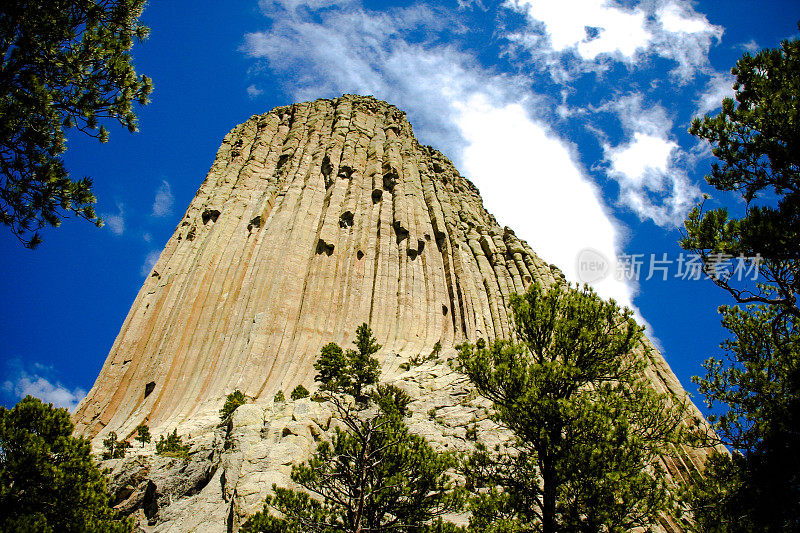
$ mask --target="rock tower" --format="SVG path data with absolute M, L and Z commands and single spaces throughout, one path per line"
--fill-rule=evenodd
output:
M 273 481 L 284 480 L 292 462 L 303 460 L 330 423 L 330 415 L 321 405 L 305 400 L 276 405 L 273 394 L 301 384 L 313 390 L 314 362 L 321 347 L 331 341 L 348 346 L 359 323 L 369 323 L 379 343 L 384 378 L 402 384 L 417 400 L 412 428 L 444 446 L 459 446 L 466 426 L 480 412 L 463 379 L 435 360 L 410 369 L 406 362 L 440 344 L 445 355 L 463 340 L 503 337 L 509 333 L 508 298 L 537 280 L 548 285 L 564 277 L 557 268 L 539 259 L 529 246 L 484 209 L 478 191 L 439 151 L 418 143 L 402 110 L 373 98 L 347 95 L 340 98 L 295 104 L 252 117 L 226 135 L 210 171 L 137 296 L 95 384 L 73 415 L 77 433 L 94 438 L 95 447 L 110 430 L 127 437 L 144 421 L 156 436 L 176 428 L 192 446 L 192 462 L 182 467 L 148 453 L 115 465 L 113 483 L 121 509 L 140 512 L 141 523 L 160 531 L 230 531 L 259 506 Z M 238 409 L 223 447 L 217 415 L 226 395 L 238 388 L 255 401 Z M 682 387 L 660 355 L 649 373 L 655 388 L 683 394 Z M 687 451 L 684 458 L 668 465 L 675 476 L 703 460 L 697 452 Z M 440 428 L 425 414 L 436 409 Z

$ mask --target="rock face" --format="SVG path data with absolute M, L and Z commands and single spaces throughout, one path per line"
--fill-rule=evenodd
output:
M 484 424 L 481 438 L 498 440 L 469 386 L 444 363 L 461 341 L 507 336 L 511 325 L 506 305 L 511 294 L 522 292 L 535 280 L 548 284 L 564 279 L 559 270 L 538 258 L 528 245 L 484 210 L 478 191 L 440 152 L 417 142 L 403 112 L 374 98 L 345 95 L 341 98 L 296 104 L 255 116 L 226 135 L 208 175 L 135 300 L 95 384 L 73 415 L 77 433 L 91 437 L 96 447 L 110 430 L 127 437 L 144 421 L 156 436 L 175 429 L 192 445 L 190 461 L 153 456 L 152 446 L 134 450 L 135 457 L 112 461 L 112 484 L 120 509 L 139 514 L 141 529 L 164 531 L 231 531 L 259 507 L 274 481 L 286 485 L 291 463 L 303 460 L 331 427 L 331 411 L 309 399 L 274 403 L 274 393 L 302 384 L 313 391 L 314 362 L 322 346 L 330 341 L 349 346 L 357 326 L 366 321 L 383 347 L 379 353 L 385 380 L 394 381 L 416 398 L 411 428 L 443 447 L 467 448 L 466 427 Z M 217 427 L 224 396 L 237 388 L 255 400 L 237 409 L 229 428 Z M 683 394 L 682 387 L 660 355 L 649 373 L 655 388 Z M 673 476 L 680 476 L 702 460 L 702 452 L 688 450 L 667 464 Z M 429 354 L 439 341 L 442 359 L 407 368 L 412 357 Z

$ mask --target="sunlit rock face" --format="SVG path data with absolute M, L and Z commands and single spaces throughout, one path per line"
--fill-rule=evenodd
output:
M 231 531 L 260 507 L 273 482 L 287 482 L 291 463 L 303 460 L 331 427 L 331 414 L 324 406 L 305 400 L 276 403 L 271 399 L 279 389 L 288 392 L 300 383 L 313 391 L 314 362 L 321 347 L 331 341 L 348 346 L 359 324 L 367 322 L 378 339 L 384 379 L 404 387 L 415 399 L 410 427 L 445 449 L 469 449 L 465 427 L 478 423 L 482 439 L 503 439 L 486 418 L 480 399 L 445 362 L 460 341 L 507 336 L 510 332 L 509 297 L 537 281 L 548 284 L 564 281 L 559 270 L 538 258 L 529 246 L 485 211 L 477 189 L 438 151 L 418 143 L 402 110 L 373 98 L 347 95 L 340 98 L 295 104 L 252 117 L 226 135 L 209 172 L 135 300 L 95 384 L 73 416 L 77 433 L 92 437 L 95 449 L 110 430 L 126 438 L 144 421 L 155 436 L 176 429 L 193 448 L 188 466 L 153 456 L 152 444 L 132 451 L 139 457 L 111 462 L 116 502 L 126 513 L 138 513 L 141 526 L 161 531 Z M 224 396 L 237 388 L 254 400 L 238 411 L 228 429 L 217 428 Z M 648 373 L 656 389 L 684 392 L 664 360 L 658 355 Z M 686 450 L 665 462 L 672 476 L 681 477 L 699 464 L 705 452 Z M 410 359 L 429 354 L 439 341 L 441 359 L 408 368 Z
M 383 346 L 380 355 L 429 353 L 436 341 L 447 347 L 468 339 L 501 337 L 509 333 L 508 295 L 523 291 L 535 278 L 549 283 L 560 273 L 539 259 L 510 229 L 501 228 L 483 208 L 477 189 L 439 152 L 417 142 L 403 111 L 373 98 L 348 96 L 297 104 L 252 117 L 226 135 L 211 170 L 135 300 L 96 383 L 75 414 L 78 431 L 91 436 L 108 429 L 123 434 L 147 418 L 152 426 L 175 425 L 210 400 L 215 401 L 236 388 L 255 398 L 313 382 L 313 362 L 321 346 L 329 342 L 348 343 L 360 323 L 367 322 Z M 384 370 L 394 372 L 394 359 Z

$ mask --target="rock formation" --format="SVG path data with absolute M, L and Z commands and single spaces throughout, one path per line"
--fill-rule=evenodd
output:
M 111 461 L 112 483 L 120 509 L 139 513 L 142 529 L 162 531 L 231 531 L 260 506 L 273 482 L 286 483 L 291 463 L 303 460 L 331 425 L 331 411 L 309 399 L 274 403 L 274 393 L 302 384 L 313 391 L 314 362 L 322 346 L 330 341 L 348 346 L 358 325 L 367 321 L 383 347 L 379 353 L 385 379 L 403 386 L 416 399 L 411 427 L 443 447 L 464 448 L 467 424 L 479 424 L 486 439 L 502 439 L 482 412 L 483 403 L 444 361 L 459 341 L 503 337 L 509 333 L 508 297 L 538 280 L 548 285 L 564 278 L 557 268 L 542 261 L 510 228 L 502 228 L 484 208 L 477 190 L 438 150 L 418 144 L 403 111 L 373 98 L 347 95 L 337 99 L 294 104 L 254 116 L 227 134 L 207 177 L 136 298 L 96 382 L 73 416 L 77 433 L 92 437 L 96 447 L 110 430 L 127 437 L 144 421 L 156 436 L 175 429 L 191 444 L 191 461 L 154 457 L 151 445 L 128 459 Z M 230 427 L 220 429 L 218 413 L 226 395 L 237 388 L 255 400 L 237 409 Z M 683 394 L 682 387 L 660 355 L 649 373 L 655 388 Z M 666 461 L 672 475 L 679 477 L 702 461 L 702 452 L 686 450 L 682 457 Z M 409 366 L 411 358 L 429 353 L 439 341 L 442 359 Z

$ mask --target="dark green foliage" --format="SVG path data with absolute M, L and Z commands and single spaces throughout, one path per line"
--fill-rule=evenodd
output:
M 285 396 L 282 390 L 279 390 L 275 395 L 273 401 L 276 403 L 281 402 L 285 402 Z
M 147 443 L 151 442 L 151 435 L 148 427 L 144 422 L 135 428 L 137 433 L 135 439 L 136 440 L 142 443 L 142 448 Z
M 186 459 L 188 458 L 189 446 L 182 443 L 182 439 L 177 433 L 177 428 L 165 438 L 162 434 L 156 444 L 156 454 L 172 457 Z
M 104 450 L 102 456 L 103 459 L 124 458 L 127 450 L 130 446 L 130 443 L 124 441 L 118 441 L 116 432 L 109 432 L 107 436 L 103 441 Z
M 357 328 L 355 343 L 357 350 L 348 349 L 345 353 L 336 343 L 330 343 L 322 348 L 319 358 L 314 367 L 318 372 L 315 380 L 321 384 L 321 390 L 331 392 L 347 394 L 359 400 L 363 400 L 363 388 L 376 383 L 380 376 L 379 363 L 373 356 L 381 347 L 377 342 L 367 324 L 363 324 Z
M 343 428 L 337 427 L 331 442 L 322 442 L 308 462 L 293 467 L 291 479 L 305 490 L 298 491 L 272 486 L 276 496 L 267 499 L 264 510 L 250 518 L 240 532 L 385 532 L 456 533 L 458 529 L 437 519 L 443 514 L 460 508 L 462 497 L 460 490 L 456 490 L 446 471 L 457 466 L 453 454 L 435 452 L 423 438 L 410 432 L 405 424 L 410 398 L 400 389 L 392 385 L 377 385 L 378 363 L 371 355 L 379 349 L 368 327 L 364 325 L 358 329 L 358 352 L 350 350 L 347 354 L 329 344 L 324 348 L 317 366 L 321 395 L 336 408 Z M 341 376 L 353 360 L 359 360 L 375 371 L 359 372 L 352 377 Z M 281 513 L 282 519 L 270 514 L 272 509 Z M 353 402 L 353 395 L 361 399 Z
M 735 449 L 734 455 L 716 455 L 707 464 L 704 478 L 699 480 L 693 495 L 693 507 L 702 531 L 787 531 L 800 529 L 800 365 L 800 332 L 795 318 L 785 316 L 779 320 L 776 308 L 761 306 L 744 309 L 722 306 L 723 325 L 733 336 L 721 344 L 726 359 L 709 358 L 704 365 L 707 372 L 705 378 L 694 378 L 709 407 L 722 414 L 709 416 L 716 433 L 705 438 L 711 444 L 721 443 Z
M 138 22 L 145 0 L 5 0 L 0 15 L 0 183 L 0 219 L 26 246 L 33 247 L 42 241 L 37 231 L 46 225 L 58 226 L 65 215 L 70 213 L 102 225 L 93 208 L 95 201 L 90 178 L 71 180 L 61 157 L 66 149 L 65 128 L 74 128 L 104 142 L 108 139 L 108 131 L 99 123 L 103 119 L 112 119 L 132 132 L 137 130 L 133 103 L 146 104 L 152 89 L 151 79 L 137 76 L 131 61 L 130 50 L 135 40 L 144 40 L 149 30 Z
M 296 400 L 309 397 L 310 393 L 303 385 L 298 385 L 291 391 L 290 397 L 292 400 Z
M 225 403 L 220 411 L 221 424 L 225 424 L 230 421 L 230 419 L 234 411 L 240 406 L 247 403 L 247 396 L 237 389 L 233 392 L 227 395 Z
M 713 164 L 706 181 L 719 190 L 736 192 L 746 203 L 746 212 L 739 218 L 731 217 L 725 207 L 705 212 L 700 208 L 694 208 L 685 223 L 687 234 L 681 242 L 682 246 L 702 254 L 707 264 L 713 261 L 717 253 L 750 256 L 760 254 L 763 259 L 760 270 L 764 285 L 744 284 L 724 276 L 713 277 L 714 282 L 729 292 L 740 303 L 779 304 L 782 310 L 800 318 L 800 309 L 797 304 L 800 243 L 800 41 L 782 41 L 780 48 L 763 50 L 754 56 L 745 54 L 731 71 L 736 77 L 736 100 L 725 99 L 719 115 L 695 120 L 689 132 L 708 141 L 719 162 Z
M 129 520 L 116 520 L 116 512 L 109 507 L 105 479 L 92 460 L 89 442 L 85 439 L 71 437 L 73 427 L 66 409 L 54 409 L 51 404 L 45 404 L 29 395 L 9 410 L 0 406 L 0 510 L 0 532 L 125 532 L 133 530 Z
M 800 531 L 800 355 L 798 351 L 798 324 L 800 309 L 797 304 L 800 239 L 800 40 L 783 41 L 779 48 L 762 50 L 753 57 L 746 53 L 731 71 L 736 77 L 736 100 L 726 99 L 719 115 L 694 121 L 690 132 L 710 142 L 717 161 L 706 180 L 719 190 L 737 193 L 745 202 L 744 216 L 732 218 L 724 207 L 706 212 L 697 207 L 685 222 L 687 233 L 680 245 L 702 254 L 707 265 L 719 254 L 762 256 L 759 284 L 745 284 L 732 277 L 712 276 L 713 281 L 731 294 L 738 303 L 758 303 L 745 309 L 722 306 L 723 324 L 732 334 L 721 346 L 726 355 L 722 359 L 710 358 L 705 362 L 706 376 L 696 380 L 709 406 L 720 416 L 709 417 L 717 434 L 706 436 L 706 443 L 723 444 L 734 449 L 733 455 L 716 454 L 708 460 L 703 479 L 699 479 L 690 497 L 698 531 L 729 532 Z
M 475 385 L 481 395 L 493 401 L 495 420 L 513 432 L 514 440 L 506 447 L 491 451 L 480 445 L 464 469 L 471 487 L 486 491 L 473 501 L 471 527 L 486 531 L 623 531 L 656 523 L 661 511 L 674 511 L 675 490 L 666 479 L 659 464 L 659 456 L 672 450 L 672 444 L 682 440 L 683 401 L 653 391 L 642 371 L 652 359 L 648 353 L 633 354 L 641 346 L 642 330 L 631 317 L 629 310 L 621 311 L 615 303 L 602 301 L 588 286 L 580 290 L 556 286 L 546 290 L 536 284 L 523 296 L 516 295 L 511 299 L 517 343 L 500 340 L 478 347 L 468 344 L 459 345 L 458 364 Z

